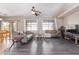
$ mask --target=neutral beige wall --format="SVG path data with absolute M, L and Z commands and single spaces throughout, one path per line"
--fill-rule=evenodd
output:
M 75 28 L 75 25 L 78 24 L 79 24 L 79 11 L 77 12 L 76 12 L 69 16 L 65 17 L 64 18 L 63 20 L 65 21 L 63 22 L 65 26 L 71 28 Z
M 63 27 L 63 18 L 56 18 L 57 22 L 57 26 L 58 30 L 62 25 Z

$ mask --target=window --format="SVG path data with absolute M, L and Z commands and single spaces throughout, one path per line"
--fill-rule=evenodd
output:
M 17 23 L 15 22 L 14 21 L 13 26 L 14 31 L 17 31 Z
M 10 23 L 8 22 L 1 22 L 1 30 L 9 30 L 10 28 Z
M 30 31 L 36 31 L 37 29 L 37 23 L 35 22 L 28 22 L 27 25 L 27 30 Z
M 42 26 L 42 30 L 53 30 L 54 28 L 54 22 L 43 22 Z

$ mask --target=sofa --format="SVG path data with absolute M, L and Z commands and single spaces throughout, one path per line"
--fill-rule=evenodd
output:
M 55 30 L 46 30 L 44 36 L 45 37 L 54 38 L 59 37 L 59 33 Z
M 15 37 L 17 35 L 23 35 L 24 37 L 25 38 L 21 39 L 20 43 L 21 41 L 21 45 L 22 44 L 30 42 L 30 41 L 33 37 L 34 33 L 33 35 L 33 32 L 27 31 L 22 33 L 20 32 L 13 32 L 12 38 L 13 37 Z
M 23 37 L 25 38 L 21 40 L 22 45 L 23 44 L 28 43 L 33 39 L 34 35 L 34 33 L 29 31 L 27 31 L 22 33 L 26 36 Z

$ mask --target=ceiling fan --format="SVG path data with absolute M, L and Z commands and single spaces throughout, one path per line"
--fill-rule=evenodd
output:
M 37 9 L 33 6 L 31 10 L 32 11 L 32 15 L 33 14 L 36 16 L 40 15 L 42 13 L 40 11 L 36 10 Z

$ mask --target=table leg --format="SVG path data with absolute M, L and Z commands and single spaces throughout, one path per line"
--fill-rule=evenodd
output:
M 78 44 L 78 38 L 75 38 L 75 44 Z
M 14 40 L 13 42 L 9 49 L 11 49 L 11 48 L 14 44 Z

